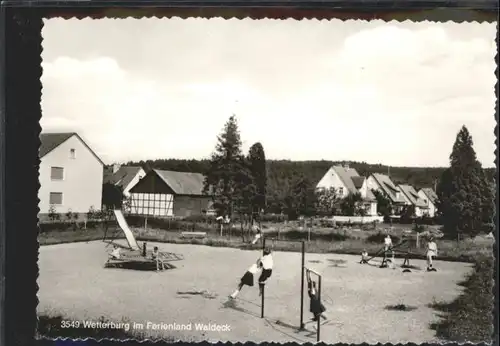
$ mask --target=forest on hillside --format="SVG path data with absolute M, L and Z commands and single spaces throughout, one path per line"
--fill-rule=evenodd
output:
M 412 185 L 417 189 L 425 187 L 430 187 L 434 188 L 446 168 L 426 167 L 391 167 L 380 164 L 371 164 L 364 162 L 338 162 L 322 160 L 323 161 L 300 161 L 278 160 L 267 160 L 267 191 L 266 195 L 268 202 L 283 202 L 290 195 L 294 180 L 302 179 L 311 187 L 315 186 L 332 165 L 342 165 L 348 163 L 350 167 L 355 169 L 362 176 L 367 176 L 373 173 L 379 173 L 388 174 L 396 184 L 404 183 Z M 132 165 L 141 166 L 147 171 L 152 169 L 169 170 L 185 172 L 193 172 L 205 174 L 208 170 L 209 164 L 209 160 L 157 159 L 159 160 L 151 160 L 135 162 L 128 162 L 127 165 Z M 490 181 L 495 182 L 496 170 L 493 168 L 484 169 Z

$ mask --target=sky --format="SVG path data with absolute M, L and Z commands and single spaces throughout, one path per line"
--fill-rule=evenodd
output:
M 454 23 L 314 20 L 160 19 L 131 19 L 52 19 L 46 20 L 43 30 L 41 127 L 43 132 L 78 132 L 105 163 L 165 158 L 201 159 L 209 157 L 215 148 L 218 135 L 231 115 L 236 115 L 245 153 L 254 142 L 262 142 L 267 159 L 360 161 L 398 166 L 448 166 L 450 153 L 456 136 L 462 125 L 468 126 L 477 155 L 484 167 L 494 167 L 495 134 L 495 23 Z

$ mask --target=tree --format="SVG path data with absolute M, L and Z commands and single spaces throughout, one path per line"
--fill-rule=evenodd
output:
M 106 209 L 110 210 L 117 209 L 121 209 L 123 204 L 124 197 L 123 191 L 121 187 L 110 183 L 104 183 L 102 191 L 102 204 Z
M 362 201 L 362 197 L 360 193 L 355 193 L 353 194 L 349 194 L 347 197 L 343 198 L 340 204 L 340 208 L 343 216 L 354 216 L 359 215 L 364 213 L 360 212 L 360 208 L 359 206 Z
M 383 193 L 377 190 L 372 190 L 377 202 L 377 207 L 378 211 L 382 216 L 387 217 L 392 215 L 393 214 L 392 203 L 390 199 L 386 197 Z
M 214 207 L 219 215 L 227 215 L 232 217 L 236 203 L 240 208 L 246 195 L 241 189 L 248 181 L 248 169 L 241 151 L 241 140 L 236 118 L 233 114 L 225 124 L 224 128 L 221 133 L 217 138 L 218 141 L 214 152 L 211 157 L 205 177 L 204 186 L 204 192 L 211 195 L 214 203 Z
M 316 197 L 314 187 L 306 177 L 302 175 L 299 175 L 292 178 L 290 183 L 291 187 L 288 194 L 285 199 L 287 214 L 290 220 L 296 219 L 298 216 L 302 215 L 308 217 L 315 215 Z
M 411 204 L 409 205 L 405 205 L 402 209 L 400 215 L 400 222 L 403 223 L 407 224 L 412 223 L 416 216 L 416 210 L 415 205 Z
M 260 213 L 260 211 L 265 209 L 266 205 L 267 181 L 267 171 L 265 154 L 264 149 L 261 143 L 257 142 L 250 147 L 247 159 L 248 161 L 250 171 L 252 178 L 252 183 L 255 189 L 255 194 L 252 200 L 252 212 L 255 213 L 255 212 Z
M 494 199 L 492 193 L 491 187 L 473 148 L 473 143 L 472 138 L 467 128 L 463 126 L 457 135 L 450 158 L 450 167 L 445 170 L 442 175 L 437 188 L 438 201 L 437 205 L 439 213 L 442 219 L 445 233 L 450 236 L 454 236 L 458 234 L 463 233 L 473 237 L 479 233 L 485 223 L 493 222 L 494 212 Z
M 324 216 L 334 216 L 339 208 L 339 202 L 340 200 L 337 193 L 336 189 L 333 187 L 326 189 L 320 189 L 316 191 L 316 210 L 319 215 Z

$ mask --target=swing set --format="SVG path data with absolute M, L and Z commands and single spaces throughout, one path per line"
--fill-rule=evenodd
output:
M 304 315 L 304 311 L 305 277 L 307 273 L 308 281 L 312 272 L 317 278 L 317 298 L 321 303 L 321 281 L 322 275 L 316 271 L 305 266 L 305 241 L 301 240 L 286 240 L 271 238 L 262 237 L 262 249 L 264 253 L 266 246 L 266 240 L 272 241 L 272 245 L 271 249 L 273 249 L 276 241 L 283 242 L 301 243 L 301 280 L 300 303 L 300 319 L 299 326 L 298 330 L 302 331 L 305 330 Z M 265 285 L 263 285 L 261 293 L 261 318 L 264 318 L 265 306 Z M 317 323 L 317 341 L 320 342 L 320 330 L 321 322 L 319 317 Z

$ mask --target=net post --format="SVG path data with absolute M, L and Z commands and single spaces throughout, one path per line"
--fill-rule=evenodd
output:
M 304 312 L 303 314 L 304 304 L 304 281 L 305 261 L 305 243 L 303 240 L 301 243 L 301 252 L 302 250 L 301 257 L 301 290 L 300 311 L 300 330 L 304 330 L 304 323 L 303 318 Z
M 320 334 L 321 320 L 321 316 L 322 315 L 318 316 L 317 327 L 317 342 L 320 342 Z M 320 303 L 321 301 L 321 285 L 322 277 L 320 276 L 318 276 L 318 297 Z
M 261 289 L 261 318 L 264 318 L 264 312 L 265 296 L 264 298 L 265 285 L 261 285 L 260 281 L 259 284 L 259 289 Z M 263 249 L 262 247 L 263 252 L 264 252 L 266 245 L 266 239 L 264 236 L 262 239 Z
M 261 318 L 264 318 L 264 304 L 265 300 L 264 298 L 265 286 L 263 283 L 261 287 Z M 260 283 L 259 284 L 260 286 Z

